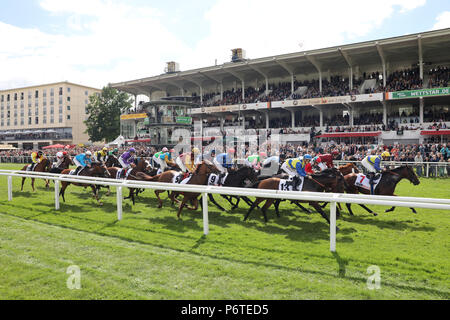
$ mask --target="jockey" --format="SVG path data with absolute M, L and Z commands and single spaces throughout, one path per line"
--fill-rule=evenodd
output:
M 251 155 L 246 158 L 244 162 L 244 165 L 251 167 L 255 170 L 257 171 L 258 170 L 261 168 L 261 162 L 265 160 L 267 158 L 267 154 L 264 152 L 260 152 L 259 154 L 255 155 Z
M 304 156 L 301 156 L 297 158 L 287 159 L 283 164 L 281 168 L 284 172 L 285 172 L 290 176 L 294 176 L 303 177 L 307 176 L 307 174 L 305 170 L 306 165 L 310 162 L 312 158 L 309 154 L 305 154 Z
M 57 161 L 55 162 L 53 162 L 52 168 L 57 168 L 61 165 L 64 160 L 64 153 L 68 154 L 65 151 L 63 152 L 60 151 L 56 153 L 56 157 Z
M 39 163 L 45 158 L 42 151 L 37 151 L 39 152 L 33 152 L 31 155 L 31 159 L 32 161 L 31 166 L 29 170 L 32 171 L 34 170 L 35 166 Z
M 201 159 L 208 161 L 213 162 L 216 155 L 216 151 L 214 149 L 209 152 L 205 152 L 203 155 L 199 155 L 197 158 L 196 163 L 197 164 L 201 162 Z
M 160 154 L 158 160 L 159 166 L 160 164 L 160 168 L 157 173 L 158 174 L 164 172 L 167 167 L 170 166 L 175 166 L 175 164 L 172 159 L 172 154 L 174 151 L 172 148 L 170 151 L 165 148 L 162 150 L 167 150 L 167 151 Z
M 372 195 L 373 193 L 373 181 L 379 178 L 379 174 L 381 171 L 381 162 L 382 160 L 386 160 L 390 157 L 390 153 L 388 151 L 384 151 L 381 155 L 369 155 L 364 158 L 361 162 L 361 163 L 369 172 L 367 176 L 370 178 L 371 192 Z
M 135 168 L 134 160 L 134 156 L 136 153 L 136 151 L 132 146 L 128 151 L 123 153 L 119 158 L 118 160 L 122 167 L 127 169 L 131 167 Z
M 169 151 L 168 148 L 164 147 L 161 151 L 154 154 L 152 158 L 153 164 L 155 167 L 156 165 L 160 166 L 160 156 L 164 153 L 168 152 Z
M 261 167 L 262 165 L 261 174 L 263 176 L 271 176 L 277 174 L 279 169 L 280 163 L 280 156 L 275 155 L 267 158 L 262 162 Z
M 105 147 L 103 149 L 98 151 L 94 153 L 93 157 L 95 162 L 106 162 L 108 154 L 108 149 L 109 148 Z
M 114 150 L 109 151 L 107 159 L 110 157 L 117 158 L 118 153 L 118 149 L 116 148 L 112 149 Z
M 89 151 L 84 152 L 86 153 L 82 153 L 76 156 L 73 160 L 73 161 L 77 167 L 75 172 L 74 174 L 76 175 L 82 171 L 86 166 L 90 167 L 92 163 L 92 158 L 91 160 L 92 153 Z
M 227 153 L 222 153 L 218 155 L 214 158 L 213 162 L 217 169 L 223 174 L 228 172 L 227 168 L 228 169 L 232 168 L 235 151 L 235 149 L 234 148 L 230 148 Z
M 194 147 L 191 152 L 187 152 L 180 155 L 176 158 L 175 163 L 179 166 L 183 173 L 191 172 L 189 173 L 191 173 L 195 171 L 196 165 L 196 159 L 200 153 L 199 149 Z

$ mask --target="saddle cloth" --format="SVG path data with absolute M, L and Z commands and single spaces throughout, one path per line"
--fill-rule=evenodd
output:
M 74 174 L 76 170 L 77 169 L 72 169 L 69 173 L 69 175 L 74 175 Z
M 32 165 L 31 164 L 27 166 L 26 171 L 31 171 L 31 167 Z
M 216 186 L 223 185 L 226 180 L 228 173 L 226 173 L 224 177 L 221 179 L 220 179 L 218 174 L 210 174 L 208 178 L 208 186 Z
M 116 179 L 122 179 L 121 177 L 122 171 L 123 173 L 124 168 L 120 168 L 117 172 L 116 177 Z M 131 169 L 126 171 L 126 175 L 125 178 L 127 178 L 131 172 L 132 171 Z
M 183 179 L 184 173 L 180 172 L 179 172 L 175 174 L 172 179 L 172 183 L 185 184 L 190 180 L 191 176 L 187 177 L 188 178 Z
M 282 191 L 302 191 L 303 184 L 304 180 L 304 177 L 300 177 L 300 182 L 297 188 L 297 189 L 294 190 L 292 183 L 293 176 L 290 176 L 289 179 L 280 179 L 279 186 L 279 190 Z
M 370 179 L 366 177 L 367 176 L 361 173 L 358 173 L 355 182 L 355 186 L 363 188 L 367 190 L 369 190 L 371 189 L 370 184 Z M 373 184 L 374 191 L 381 179 L 382 175 L 379 176 L 381 177 L 376 180 L 374 180 L 374 186 Z

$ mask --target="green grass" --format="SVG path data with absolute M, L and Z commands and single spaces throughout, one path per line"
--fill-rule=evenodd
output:
M 156 209 L 157 202 L 152 192 L 148 190 L 141 194 L 136 205 L 132 207 L 129 200 L 124 200 L 124 219 L 118 223 L 114 191 L 110 197 L 105 197 L 102 189 L 104 205 L 100 208 L 90 194 L 90 190 L 69 185 L 59 211 L 54 210 L 54 190 L 46 191 L 42 180 L 36 180 L 37 192 L 32 193 L 29 179 L 25 184 L 24 192 L 20 192 L 20 179 L 14 178 L 13 202 L 8 202 L 6 177 L 0 177 L 0 299 L 450 299 L 449 211 L 418 209 L 415 215 L 407 208 L 398 208 L 392 213 L 383 213 L 387 207 L 371 206 L 380 214 L 376 218 L 354 205 L 355 217 L 350 217 L 346 210 L 338 222 L 337 253 L 333 254 L 329 251 L 329 227 L 317 212 L 309 215 L 286 203 L 281 204 L 281 218 L 276 218 L 272 207 L 268 214 L 269 222 L 265 224 L 259 211 L 255 211 L 247 222 L 241 221 L 248 207 L 243 203 L 238 211 L 222 213 L 210 203 L 210 234 L 203 238 L 202 211 L 183 211 L 183 221 L 177 220 L 175 209 L 165 200 L 163 209 Z M 418 187 L 403 180 L 398 186 L 396 194 L 407 196 L 449 198 L 450 179 L 423 179 Z M 79 265 L 81 272 L 81 290 L 69 290 L 65 284 L 69 276 L 66 271 L 70 265 Z M 381 271 L 381 289 L 372 291 L 367 288 L 367 267 L 377 264 Z M 1 169 L 18 169 L 17 165 L 2 165 Z M 225 207 L 230 208 L 224 201 L 220 201 Z

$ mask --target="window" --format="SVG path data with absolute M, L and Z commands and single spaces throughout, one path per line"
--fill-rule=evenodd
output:
M 67 91 L 69 94 L 71 90 L 70 87 L 67 87 Z
M 50 118 L 50 123 L 53 124 L 54 122 L 54 118 L 52 115 Z
M 39 124 L 39 118 L 37 117 L 35 117 L 35 124 Z
M 35 98 L 38 98 L 39 96 L 39 92 L 37 89 L 35 92 Z
M 18 126 L 17 125 L 18 121 L 17 123 L 17 118 L 15 118 L 14 121 L 14 126 Z
M 59 123 L 62 123 L 63 122 L 63 118 L 62 115 L 59 115 Z
M 59 99 L 59 103 L 61 106 L 62 102 L 62 97 L 60 97 Z
M 35 115 L 38 115 L 39 111 L 39 110 L 36 106 L 35 111 Z
M 1 102 L 4 102 L 4 95 L 1 95 Z
M 88 96 L 88 91 L 85 91 L 85 95 Z
M 54 88 L 51 88 L 50 91 L 50 96 L 53 97 L 54 95 Z
M 7 119 L 7 126 L 10 126 L 10 119 Z
M 61 104 L 59 107 L 59 113 L 61 114 L 63 111 L 63 107 Z
M 29 117 L 28 120 L 28 125 L 31 125 L 32 123 L 32 117 Z
M 1 115 L 1 119 L 5 118 L 4 117 L 4 112 L 2 110 Z
M 70 120 L 70 115 L 67 115 L 67 120 Z
M 70 111 L 70 105 L 68 105 L 67 108 L 68 111 Z
M 43 120 L 43 124 L 46 124 L 47 123 L 47 119 L 44 115 Z
M 14 101 L 17 101 L 18 96 L 17 93 L 14 93 Z
M 7 102 L 11 101 L 10 100 L 10 94 L 7 94 Z
M 24 92 L 21 92 L 21 100 L 24 100 Z
M 28 116 L 31 116 L 32 114 L 32 113 L 31 109 L 28 109 Z
M 10 111 L 7 111 L 7 117 L 9 120 L 10 116 Z
M 43 92 L 43 97 L 45 98 L 47 96 L 46 93 L 46 89 L 44 89 Z
M 54 109 L 53 105 L 50 109 L 50 114 L 53 115 L 54 113 Z
M 63 89 L 61 86 L 59 89 L 59 95 L 61 96 L 63 93 Z
M 70 101 L 70 97 L 68 95 L 67 100 L 69 103 Z
M 21 118 L 20 121 L 20 125 L 24 125 L 24 118 Z

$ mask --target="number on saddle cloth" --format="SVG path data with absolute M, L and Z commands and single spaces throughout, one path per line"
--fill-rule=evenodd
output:
M 370 181 L 370 179 L 365 175 L 361 173 L 358 173 L 355 182 L 355 186 L 363 188 L 367 190 L 371 190 Z M 379 179 L 373 180 L 373 190 L 375 190 L 377 186 L 381 179 L 382 175 L 381 173 L 378 178 Z

